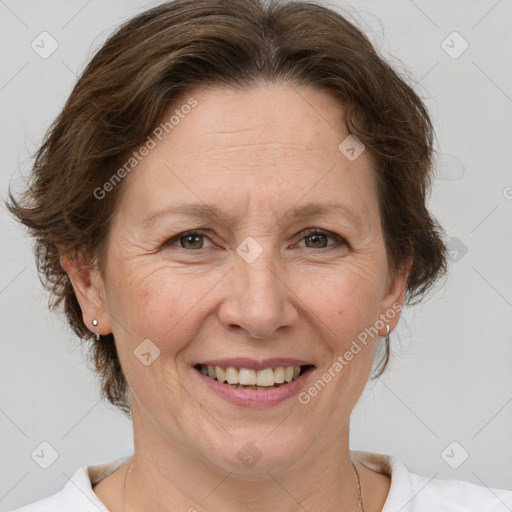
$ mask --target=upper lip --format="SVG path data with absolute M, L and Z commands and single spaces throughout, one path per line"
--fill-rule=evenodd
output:
M 270 358 L 262 360 L 244 357 L 240 357 L 238 358 L 228 358 L 207 360 L 194 363 L 193 367 L 198 364 L 213 366 L 219 366 L 225 368 L 229 367 L 253 369 L 258 370 L 270 368 L 293 366 L 297 366 L 314 365 L 311 362 L 293 358 Z

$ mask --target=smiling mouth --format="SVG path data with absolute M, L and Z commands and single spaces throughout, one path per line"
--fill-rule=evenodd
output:
M 277 367 L 258 370 L 244 368 L 213 366 L 201 364 L 197 364 L 193 367 L 204 375 L 212 379 L 235 388 L 250 390 L 266 390 L 273 389 L 288 384 L 296 379 L 310 369 L 314 367 L 313 365 Z

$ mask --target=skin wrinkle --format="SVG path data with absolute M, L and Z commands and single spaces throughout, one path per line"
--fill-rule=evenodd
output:
M 127 510 L 165 510 L 165 506 L 186 510 L 209 495 L 203 504 L 209 510 L 269 509 L 296 510 L 297 504 L 282 487 L 308 510 L 357 510 L 357 498 L 348 449 L 349 417 L 365 386 L 374 358 L 377 338 L 370 339 L 368 344 L 307 407 L 294 398 L 266 410 L 243 410 L 213 395 L 193 372 L 192 363 L 214 357 L 246 356 L 259 357 L 293 356 L 316 364 L 314 381 L 346 351 L 354 338 L 396 302 L 403 303 L 406 276 L 390 279 L 371 161 L 365 153 L 351 163 L 336 148 L 347 132 L 332 133 L 314 111 L 318 110 L 335 125 L 344 110 L 325 92 L 304 88 L 302 92 L 314 110 L 284 84 L 251 91 L 204 90 L 194 114 L 185 118 L 139 165 L 137 172 L 128 178 L 108 237 L 104 280 L 93 279 L 104 295 L 101 333 L 113 331 L 130 392 L 134 427 L 135 457 L 128 481 Z M 216 220 L 208 222 L 165 220 L 143 230 L 143 219 L 172 201 L 211 203 L 229 212 L 236 221 L 228 226 Z M 284 214 L 299 204 L 332 202 L 349 205 L 365 218 L 365 233 L 334 214 L 309 219 L 293 220 Z M 327 249 L 309 248 L 295 235 L 309 226 L 346 236 L 350 245 Z M 157 248 L 167 237 L 203 227 L 216 231 L 203 249 Z M 95 490 L 112 512 L 119 511 L 125 465 L 101 482 Z M 266 125 L 265 140 L 290 136 L 290 146 L 277 145 L 261 151 L 259 130 L 228 130 L 242 120 Z M 236 246 L 247 236 L 253 236 L 264 250 L 251 265 L 236 254 Z M 132 352 L 147 337 L 160 348 L 160 356 L 149 366 L 142 365 Z M 373 493 L 376 473 L 358 466 L 368 501 L 367 512 L 372 512 L 372 503 L 382 503 L 386 496 Z M 238 450 L 249 440 L 263 453 L 255 467 L 247 469 L 237 457 Z M 228 133 L 225 146 L 238 148 L 212 160 L 207 154 L 220 140 L 210 124 L 222 118 L 219 131 Z M 98 307 L 86 298 L 90 290 L 78 295 L 85 318 L 98 316 Z M 288 180 L 280 173 L 260 170 L 289 168 Z M 400 318 L 398 314 L 389 322 L 392 330 Z M 337 164 L 328 174 L 329 162 Z M 227 97 L 231 108 L 224 112 Z M 292 127 L 305 127 L 296 134 Z
M 300 209 L 294 214 L 288 212 L 274 223 L 269 232 L 252 233 L 252 236 L 267 238 L 271 237 L 278 238 L 280 233 L 272 234 L 271 232 L 281 229 L 281 226 L 289 232 L 284 238 L 287 243 L 296 244 L 296 231 L 305 221 L 316 222 L 322 222 L 326 225 L 332 225 L 330 237 L 334 239 L 337 232 L 350 247 L 358 246 L 368 235 L 368 227 L 358 217 L 345 219 L 345 216 L 349 217 L 353 214 L 346 213 L 341 209 L 337 210 L 333 207 L 328 213 L 327 209 L 323 212 L 313 213 L 313 208 Z M 148 251 L 154 249 L 160 249 L 162 243 L 168 241 L 184 229 L 185 225 L 197 226 L 192 219 L 197 218 L 195 213 L 185 214 L 178 213 L 179 205 L 174 206 L 168 206 L 144 218 L 143 222 L 145 229 L 141 236 L 148 238 L 140 241 L 138 248 L 146 247 Z M 198 223 L 208 225 L 208 228 L 202 228 L 210 238 L 203 238 L 203 247 L 205 250 L 207 244 L 219 243 L 219 238 L 223 238 L 224 246 L 231 244 L 237 245 L 240 241 L 223 214 L 211 212 L 206 215 L 197 214 Z M 163 230 L 161 239 L 152 236 L 152 232 L 157 231 L 158 227 Z M 231 223 L 234 228 L 238 227 L 238 222 L 235 218 Z M 222 232 L 227 232 L 228 236 L 221 236 Z M 336 223 L 333 223 L 333 216 L 336 216 Z M 178 219 L 183 219 L 181 225 Z M 340 212 L 338 217 L 336 211 Z
M 236 152 L 240 150 L 245 150 L 249 148 L 261 151 L 263 152 L 267 149 L 280 149 L 278 148 L 300 149 L 309 150 L 315 148 L 319 149 L 322 147 L 316 146 L 296 145 L 281 143 L 264 143 L 260 144 L 249 144 L 233 146 L 229 146 L 220 148 L 213 150 L 208 151 L 204 153 L 205 155 L 220 154 L 227 152 Z M 228 133 L 235 135 L 245 132 L 241 130 L 237 130 L 232 132 L 225 132 Z

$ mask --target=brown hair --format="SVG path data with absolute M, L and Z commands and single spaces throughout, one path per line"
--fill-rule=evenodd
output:
M 402 272 L 408 257 L 413 262 L 408 276 L 406 302 L 417 303 L 446 271 L 446 252 L 441 229 L 426 209 L 427 194 L 430 190 L 433 165 L 433 129 L 426 107 L 411 87 L 377 53 L 362 31 L 340 14 L 323 6 L 304 1 L 222 0 L 174 0 L 143 12 L 119 27 L 94 56 L 78 80 L 61 113 L 52 124 L 36 154 L 30 184 L 18 201 L 9 193 L 8 208 L 28 228 L 36 240 L 35 250 L 38 270 L 47 289 L 51 291 L 53 310 L 62 303 L 69 323 L 79 338 L 93 342 L 90 353 L 102 385 L 102 395 L 129 415 L 126 384 L 112 333 L 95 341 L 83 321 L 80 307 L 69 279 L 60 262 L 63 251 L 77 251 L 100 264 L 109 224 L 122 184 L 115 187 L 99 201 L 93 192 L 106 183 L 134 149 L 141 146 L 178 96 L 196 86 L 221 85 L 246 89 L 260 80 L 318 87 L 335 94 L 346 108 L 346 125 L 366 146 L 375 162 L 380 209 L 391 272 Z M 390 358 L 388 352 L 374 378 L 380 376 Z

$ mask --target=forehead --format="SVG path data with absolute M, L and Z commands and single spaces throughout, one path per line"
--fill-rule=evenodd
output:
M 339 149 L 340 143 L 349 135 L 344 122 L 345 111 L 342 104 L 331 94 L 319 89 L 293 86 L 286 84 L 260 84 L 248 89 L 208 88 L 183 94 L 164 117 L 164 121 L 174 114 L 174 125 L 138 165 L 126 184 L 131 208 L 144 218 L 167 204 L 198 202 L 229 210 L 252 205 L 256 208 L 266 208 L 277 213 L 295 206 L 300 202 L 317 204 L 339 202 L 352 206 L 354 210 L 368 209 L 376 199 L 374 174 L 369 153 L 365 151 L 355 161 L 350 161 Z M 193 109 L 182 109 L 183 105 L 191 104 L 191 98 L 198 103 Z
M 344 123 L 344 109 L 341 103 L 335 99 L 332 93 L 315 88 L 294 86 L 289 84 L 272 84 L 263 82 L 246 89 L 240 90 L 223 87 L 212 87 L 198 91 L 196 95 L 200 106 L 183 120 L 188 129 L 201 137 L 202 146 L 195 153 L 214 155 L 223 152 L 227 149 L 234 151 L 256 152 L 260 155 L 264 151 L 271 152 L 273 148 L 296 150 L 314 150 L 319 151 L 338 146 L 340 137 L 346 130 Z M 186 130 L 175 130 L 174 137 L 175 145 L 191 141 L 184 141 L 187 136 Z M 183 103 L 188 97 L 184 96 L 177 104 Z

